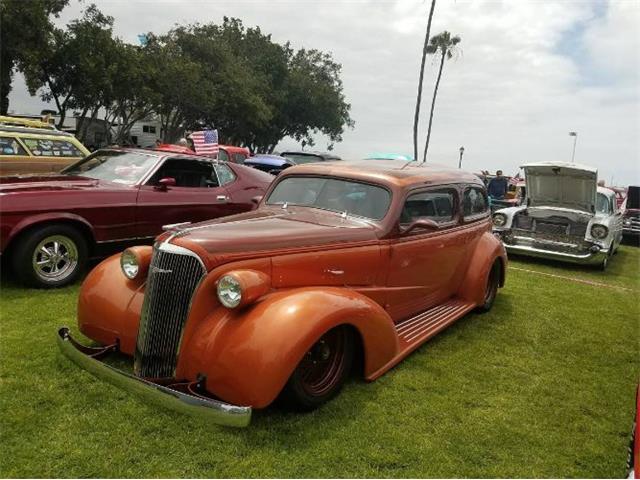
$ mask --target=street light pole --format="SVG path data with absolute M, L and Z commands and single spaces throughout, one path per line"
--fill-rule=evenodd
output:
M 577 132 L 573 131 L 571 132 L 569 132 L 569 136 L 573 136 L 574 137 L 574 141 L 572 154 L 572 158 L 571 162 L 574 163 L 576 146 L 577 140 Z
M 464 151 L 464 147 L 462 145 L 459 150 L 460 155 L 459 158 L 459 164 L 458 168 L 461 169 L 462 158 L 463 156 Z

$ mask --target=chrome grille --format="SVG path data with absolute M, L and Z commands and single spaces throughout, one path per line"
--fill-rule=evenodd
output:
M 134 362 L 134 371 L 137 376 L 148 378 L 164 378 L 173 376 L 177 362 L 177 355 L 184 325 L 189 311 L 191 298 L 199 282 L 206 272 L 201 260 L 189 250 L 168 243 L 154 248 L 146 284 L 145 294 L 138 333 Z

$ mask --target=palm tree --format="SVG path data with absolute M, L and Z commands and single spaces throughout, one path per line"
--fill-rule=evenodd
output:
M 440 63 L 438 75 L 434 90 L 431 107 L 428 129 L 423 158 L 423 163 L 426 162 L 426 158 L 430 139 L 435 103 L 442 74 L 445 60 L 453 58 L 459 51 L 458 44 L 462 41 L 459 36 L 452 36 L 447 30 L 441 33 L 432 37 L 427 48 L 427 53 L 434 55 L 440 52 Z
M 432 0 L 427 26 L 423 49 L 421 63 L 416 106 L 414 118 L 413 133 L 414 155 L 414 160 L 418 160 L 418 126 L 420 109 L 422 97 L 422 90 L 426 57 L 429 45 L 430 31 L 436 0 Z

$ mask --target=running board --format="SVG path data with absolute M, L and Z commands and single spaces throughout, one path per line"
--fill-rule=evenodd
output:
M 375 379 L 390 369 L 416 349 L 426 341 L 456 321 L 476 307 L 475 303 L 453 298 L 422 313 L 411 318 L 402 321 L 396 324 L 396 332 L 398 336 L 399 344 L 399 353 L 387 364 L 366 379 L 370 381 Z

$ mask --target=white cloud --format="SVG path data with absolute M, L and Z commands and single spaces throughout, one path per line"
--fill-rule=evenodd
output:
M 465 1 L 437 0 L 432 35 L 445 29 L 462 36 L 463 57 L 446 65 L 437 102 L 429 160 L 457 166 L 458 148 L 465 145 L 464 165 L 472 170 L 501 168 L 513 173 L 521 163 L 542 160 L 569 160 L 572 146 L 571 129 L 579 132 L 576 161 L 597 166 L 607 183 L 613 176 L 617 183 L 640 183 L 639 148 L 640 115 L 638 31 L 640 4 L 632 0 L 608 3 L 604 15 L 598 15 L 597 4 L 588 2 L 514 1 Z M 291 41 L 295 47 L 316 48 L 332 52 L 335 59 L 343 65 L 343 80 L 357 128 L 344 134 L 344 142 L 336 146 L 336 152 L 346 157 L 361 157 L 371 151 L 412 152 L 412 124 L 420 56 L 430 1 L 401 0 L 393 2 L 359 1 L 340 2 L 290 1 L 179 2 L 103 1 L 97 4 L 103 11 L 115 17 L 117 35 L 134 43 L 139 32 L 164 32 L 176 23 L 221 21 L 223 15 L 240 17 L 248 25 L 258 25 L 277 41 Z M 428 62 L 421 122 L 422 143 L 424 138 L 437 64 Z M 38 111 L 17 85 L 11 109 Z M 63 23 L 79 14 L 81 6 L 73 3 L 60 19 Z M 317 147 L 323 149 L 327 140 L 319 140 Z M 295 145 L 290 141 L 283 141 L 283 148 Z

